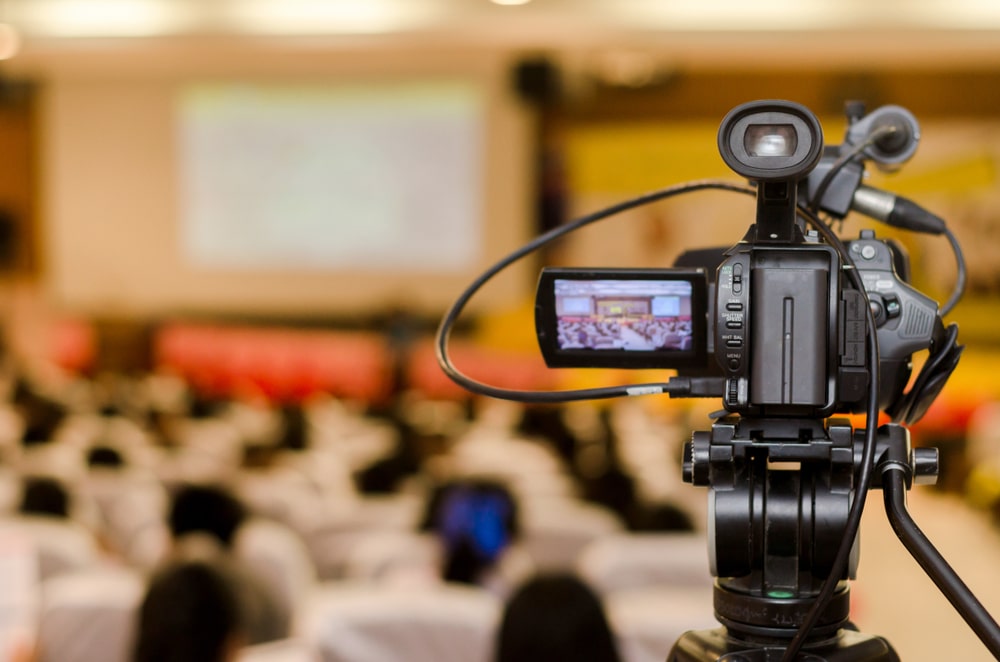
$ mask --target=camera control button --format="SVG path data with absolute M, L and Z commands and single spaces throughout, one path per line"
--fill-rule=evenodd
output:
M 874 259 L 877 255 L 877 251 L 876 247 L 870 244 L 865 244 L 861 249 L 860 253 L 862 258 L 869 260 Z
M 888 318 L 891 319 L 898 317 L 902 311 L 901 303 L 896 295 L 892 294 L 885 294 L 883 296 L 885 311 Z
M 728 361 L 728 366 L 731 371 L 738 371 L 740 367 L 741 363 L 738 358 L 730 358 Z
M 742 320 L 737 319 L 735 320 L 728 320 L 726 323 L 726 327 L 730 329 L 741 329 L 743 326 Z
M 743 311 L 743 304 L 739 302 L 730 302 L 726 304 L 726 311 Z
M 725 341 L 726 346 L 729 348 L 743 348 L 743 342 L 742 338 L 730 338 Z
M 869 304 L 876 325 L 880 326 L 887 320 L 887 316 L 882 298 L 877 295 L 870 297 Z

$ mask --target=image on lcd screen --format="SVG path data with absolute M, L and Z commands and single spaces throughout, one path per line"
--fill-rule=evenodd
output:
M 691 351 L 693 342 L 692 313 L 692 283 L 685 280 L 599 280 L 554 279 L 554 288 L 556 316 L 557 345 L 560 350 L 637 351 Z

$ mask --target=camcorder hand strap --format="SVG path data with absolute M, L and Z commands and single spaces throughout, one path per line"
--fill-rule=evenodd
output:
M 941 391 L 948 379 L 956 368 L 965 346 L 957 344 L 958 328 L 953 322 L 945 328 L 940 338 L 936 339 L 930 355 L 918 375 L 909 391 L 904 394 L 891 406 L 885 410 L 894 421 L 910 425 L 920 420 Z

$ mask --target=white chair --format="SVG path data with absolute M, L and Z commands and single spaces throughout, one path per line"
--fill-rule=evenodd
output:
M 458 476 L 491 476 L 508 485 L 518 498 L 553 497 L 574 498 L 577 494 L 577 488 L 564 461 L 550 447 L 539 441 L 517 437 L 505 432 L 486 428 L 474 428 L 464 435 L 450 450 L 444 459 L 451 474 Z
M 29 537 L 14 527 L 0 526 L 0 586 L 4 587 L 0 595 L 0 660 L 16 660 L 27 659 L 22 653 L 33 649 L 40 601 L 40 593 L 37 556 L 33 542 Z
M 606 595 L 634 589 L 663 588 L 693 588 L 711 592 L 712 578 L 709 570 L 707 541 L 701 535 L 685 533 L 626 533 L 597 540 L 587 545 L 576 561 L 576 572 L 601 594 Z
M 47 443 L 33 445 L 22 449 L 16 461 L 16 469 L 22 476 L 46 476 L 53 477 L 67 484 L 74 484 L 86 471 L 85 455 L 82 447 L 76 444 L 51 441 Z
M 137 536 L 148 528 L 164 522 L 168 508 L 168 496 L 166 490 L 152 474 L 138 469 L 94 469 L 81 481 L 74 495 L 87 499 L 94 504 L 105 540 L 118 553 L 126 557 L 129 562 L 136 563 L 141 560 L 128 557 L 129 549 Z
M 241 526 L 234 542 L 234 550 L 237 557 L 265 582 L 269 585 L 291 613 L 303 601 L 316 584 L 317 578 L 316 570 L 305 544 L 297 534 L 282 524 L 255 517 Z
M 487 662 L 491 660 L 495 634 L 501 611 L 501 602 L 487 592 L 476 588 L 442 584 L 432 589 L 408 590 L 367 586 L 356 587 L 340 584 L 324 588 L 304 610 L 299 636 L 316 643 L 325 662 Z
M 344 564 L 343 578 L 352 581 L 398 585 L 403 584 L 435 583 L 439 581 L 443 559 L 443 550 L 438 540 L 431 535 L 405 531 L 375 531 L 359 537 L 347 552 Z
M 508 485 L 519 498 L 550 497 L 564 497 L 571 498 L 576 496 L 576 486 L 563 461 L 551 448 L 539 442 L 486 430 L 473 430 L 451 449 L 448 455 L 454 473 L 461 476 L 476 475 L 492 475 Z
M 99 570 L 64 575 L 43 583 L 37 642 L 36 662 L 128 662 L 131 655 L 131 645 L 135 631 L 135 617 L 145 591 L 145 580 L 140 574 L 119 569 L 103 568 Z
M 162 520 L 147 523 L 133 532 L 122 551 L 122 556 L 130 566 L 148 571 L 152 570 L 166 558 L 173 544 L 172 535 L 166 522 Z
M 378 459 L 389 456 L 392 452 L 398 437 L 397 431 L 390 424 L 365 417 L 352 410 L 344 403 L 335 399 L 312 401 L 305 411 L 310 428 L 312 449 L 336 452 L 351 472 L 368 466 Z
M 156 466 L 162 480 L 169 482 L 219 482 L 229 480 L 242 460 L 243 442 L 238 428 L 224 420 L 216 418 L 203 420 L 186 419 L 177 424 L 180 447 L 169 457 L 169 461 Z
M 399 494 L 385 497 L 366 497 L 342 504 L 339 510 L 330 514 L 330 518 L 316 531 L 309 535 L 306 541 L 321 579 L 330 579 L 342 577 L 344 565 L 354 545 L 372 532 L 383 531 L 394 531 L 403 532 L 416 530 L 424 507 L 424 499 L 416 495 Z
M 62 574 L 97 566 L 101 559 L 100 550 L 92 533 L 74 521 L 52 517 L 38 516 L 18 516 L 4 520 L 3 525 L 13 527 L 27 535 L 34 545 L 38 556 L 39 577 L 42 581 Z
M 663 662 L 679 637 L 689 630 L 711 629 L 720 625 L 714 620 L 711 588 L 687 588 L 638 590 L 619 593 L 605 598 L 604 603 L 612 629 L 616 633 L 624 662 Z
M 304 474 L 287 467 L 278 466 L 261 469 L 241 469 L 237 474 L 233 483 L 237 495 L 253 514 L 278 521 L 306 537 L 319 528 L 328 518 L 327 508 L 320 493 Z
M 538 570 L 572 570 L 580 553 L 590 543 L 601 538 L 622 533 L 625 525 L 615 513 L 601 506 L 570 499 L 555 498 L 551 499 L 537 499 L 521 504 L 521 542 L 524 548 L 531 556 Z
M 300 451 L 284 452 L 279 458 L 279 465 L 302 475 L 319 495 L 323 504 L 323 512 L 328 513 L 345 504 L 349 504 L 360 498 L 351 469 L 339 452 L 330 449 L 312 448 Z
M 237 662 L 323 662 L 315 645 L 301 639 L 286 639 L 272 642 L 245 647 L 237 653 Z
M 451 449 L 451 454 L 461 463 L 467 463 L 475 468 L 500 465 L 511 470 L 518 468 L 559 472 L 565 470 L 562 461 L 549 447 L 539 442 L 488 431 L 473 430 Z

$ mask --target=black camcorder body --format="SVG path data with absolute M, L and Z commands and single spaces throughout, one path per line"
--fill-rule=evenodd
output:
M 822 160 L 822 136 L 817 120 L 806 110 L 789 102 L 741 105 L 723 121 L 718 140 L 725 162 L 757 184 L 758 217 L 741 241 L 732 247 L 687 251 L 671 269 L 543 269 L 538 285 L 535 310 L 536 331 L 543 356 L 550 367 L 675 368 L 680 375 L 723 377 L 722 401 L 727 410 L 745 415 L 820 417 L 864 410 L 871 370 L 879 370 L 880 407 L 891 408 L 910 379 L 913 353 L 928 349 L 943 330 L 936 302 L 907 284 L 909 268 L 905 251 L 894 243 L 877 239 L 869 229 L 845 246 L 850 260 L 813 230 L 807 230 L 797 218 L 799 200 L 817 188 L 807 177 Z M 878 366 L 869 365 L 865 344 L 868 331 L 867 305 L 871 307 L 879 344 Z M 845 269 L 857 269 L 866 292 L 859 291 L 845 275 Z
M 726 251 L 697 251 L 680 255 L 678 262 L 705 266 L 652 270 L 588 269 L 543 269 L 536 294 L 536 331 L 543 356 L 550 367 L 608 367 L 632 369 L 676 369 L 680 375 L 718 375 L 726 378 L 726 392 L 719 394 L 726 408 L 733 412 L 817 416 L 861 410 L 866 393 L 869 368 L 864 347 L 867 328 L 865 296 L 840 277 L 843 267 L 838 253 L 827 245 L 806 242 L 782 247 L 740 243 Z M 936 302 L 904 282 L 893 265 L 906 257 L 901 248 L 864 231 L 861 238 L 848 243 L 875 316 L 880 348 L 880 403 L 887 408 L 906 385 L 911 373 L 912 355 L 930 346 L 938 329 Z M 715 256 L 717 265 L 706 264 Z

